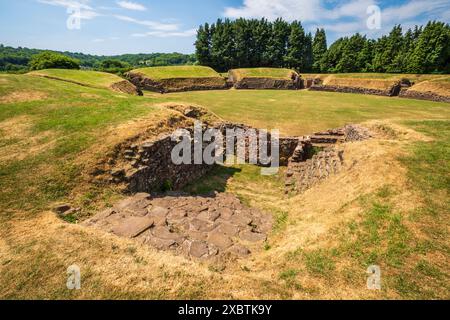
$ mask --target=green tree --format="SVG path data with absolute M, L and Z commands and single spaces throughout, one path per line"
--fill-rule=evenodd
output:
M 287 53 L 287 49 L 290 32 L 290 25 L 279 17 L 275 22 L 272 23 L 272 31 L 270 39 L 268 45 L 267 56 L 270 66 L 275 67 L 284 67 L 284 60 Z
M 450 26 L 441 22 L 432 21 L 428 23 L 420 34 L 410 60 L 409 70 L 416 73 L 427 73 L 450 72 Z
M 303 28 L 300 22 L 294 21 L 290 26 L 291 32 L 288 39 L 288 46 L 286 55 L 284 59 L 286 66 L 290 68 L 296 69 L 300 71 L 304 71 L 305 61 L 305 33 Z
M 30 70 L 54 69 L 56 68 L 61 69 L 80 69 L 80 63 L 78 60 L 68 57 L 64 55 L 49 51 L 46 51 L 33 56 L 30 62 Z
M 242 18 L 236 20 L 233 25 L 234 27 L 235 59 L 234 66 L 241 68 L 250 67 L 251 65 L 251 60 L 253 43 L 253 36 L 251 28 L 249 25 L 250 21 Z
M 321 70 L 321 66 L 322 60 L 324 57 L 327 51 L 327 45 L 326 34 L 324 29 L 317 29 L 314 37 L 312 50 L 313 52 L 313 63 L 312 70 L 315 72 L 323 72 L 327 70 Z
M 209 25 L 207 22 L 204 26 L 200 26 L 197 32 L 197 39 L 195 43 L 196 51 L 196 57 L 199 64 L 203 66 L 211 66 L 212 61 L 211 56 L 211 37 Z

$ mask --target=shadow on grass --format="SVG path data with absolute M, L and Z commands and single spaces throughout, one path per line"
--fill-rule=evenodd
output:
M 228 181 L 237 173 L 241 173 L 242 169 L 234 167 L 228 167 L 216 165 L 208 174 L 194 181 L 181 190 L 192 195 L 206 195 L 211 194 L 215 192 L 225 192 Z

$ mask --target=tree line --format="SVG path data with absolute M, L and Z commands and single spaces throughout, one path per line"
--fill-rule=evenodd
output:
M 168 53 L 129 54 L 110 56 L 102 56 L 79 53 L 50 51 L 57 54 L 62 54 L 68 57 L 78 60 L 81 68 L 98 70 L 115 69 L 119 68 L 121 69 L 150 66 L 162 66 L 196 64 L 196 58 L 194 54 Z M 30 64 L 34 56 L 49 51 L 47 50 L 30 49 L 21 47 L 17 48 L 6 46 L 0 44 L 0 71 L 19 72 L 25 72 L 30 70 Z
M 450 25 L 442 22 L 430 21 L 424 26 L 417 26 L 404 32 L 400 25 L 395 25 L 390 33 L 376 40 L 370 39 L 358 33 L 350 37 L 341 37 L 328 48 L 325 29 L 317 29 L 314 35 L 307 33 L 299 21 L 287 22 L 280 18 L 271 23 L 266 19 L 240 19 L 232 21 L 228 19 L 223 20 L 219 19 L 211 25 L 207 23 L 199 27 L 195 44 L 198 64 L 208 66 L 222 72 L 235 68 L 268 67 L 285 67 L 295 69 L 301 72 L 339 73 L 354 72 L 411 73 L 450 73 Z

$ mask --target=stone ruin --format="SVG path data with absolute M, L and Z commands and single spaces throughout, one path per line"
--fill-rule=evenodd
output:
M 195 259 L 222 259 L 228 257 L 247 257 L 253 249 L 261 248 L 272 228 L 272 214 L 244 206 L 235 195 L 224 193 L 217 193 L 200 196 L 193 196 L 180 192 L 163 190 L 164 185 L 170 186 L 169 190 L 180 190 L 186 185 L 200 178 L 215 166 L 213 165 L 174 165 L 171 160 L 171 150 L 177 142 L 172 140 L 170 135 L 162 135 L 155 139 L 137 144 L 122 145 L 116 155 L 120 160 L 109 162 L 111 166 L 107 169 L 95 170 L 106 174 L 107 182 L 125 185 L 125 191 L 134 195 L 125 199 L 113 207 L 102 212 L 82 224 L 97 228 L 119 236 L 133 239 L 161 250 L 167 250 Z M 365 140 L 371 137 L 365 128 L 355 125 L 348 125 L 343 128 L 319 132 L 310 136 L 280 138 L 280 165 L 287 166 L 286 177 L 286 194 L 301 193 L 341 170 L 344 163 L 344 154 L 340 147 L 342 143 Z M 229 123 L 222 123 L 216 126 L 223 132 L 228 128 L 249 129 L 247 126 Z
M 179 142 L 172 139 L 172 134 L 167 133 L 161 135 L 154 139 L 137 144 L 135 143 L 123 146 L 118 150 L 117 159 L 110 159 L 108 164 L 94 170 L 95 175 L 100 176 L 104 183 L 114 183 L 120 185 L 124 185 L 127 193 L 147 192 L 147 193 L 164 191 L 169 190 L 179 190 L 188 184 L 200 178 L 214 168 L 214 165 L 202 164 L 174 164 L 171 157 L 171 151 Z M 279 142 L 280 156 L 280 165 L 287 165 L 289 159 L 298 144 L 298 138 L 285 138 L 281 137 Z M 224 134 L 227 129 L 240 129 L 245 131 L 252 128 L 244 125 L 229 123 L 223 123 L 214 127 L 219 130 Z M 191 134 L 191 147 L 192 155 L 194 150 L 194 141 L 192 128 L 186 128 Z M 267 146 L 270 151 L 270 134 L 268 134 Z M 249 141 L 248 136 L 245 141 L 247 152 Z M 236 151 L 238 145 L 236 136 L 234 142 Z M 204 151 L 208 143 L 204 143 L 203 149 Z M 226 141 L 224 141 L 224 150 L 226 147 Z M 258 134 L 260 130 L 254 130 Z M 205 126 L 203 130 L 208 129 Z M 248 161 L 248 152 L 246 155 Z
M 249 255 L 253 247 L 259 246 L 267 239 L 267 235 L 272 228 L 272 215 L 259 210 L 245 207 L 234 195 L 223 193 L 218 193 L 202 196 L 190 196 L 186 194 L 173 192 L 162 196 L 139 193 L 122 201 L 113 207 L 102 212 L 82 224 L 86 226 L 92 227 L 123 237 L 132 239 L 160 250 L 167 250 L 195 259 L 219 259 L 226 256 L 245 257 Z
M 331 175 L 340 172 L 344 164 L 344 151 L 340 149 L 339 145 L 343 143 L 357 141 L 362 141 L 371 137 L 370 133 L 365 128 L 354 125 L 348 125 L 341 129 L 336 129 L 315 133 L 314 135 L 300 139 L 297 146 L 288 162 L 285 185 L 287 194 L 297 193 L 301 193 L 309 189 L 315 185 L 326 179 Z

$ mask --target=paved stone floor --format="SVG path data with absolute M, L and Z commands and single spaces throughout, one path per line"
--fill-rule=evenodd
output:
M 228 254 L 238 257 L 245 257 L 249 255 L 251 248 L 262 247 L 262 243 L 267 239 L 267 234 L 272 228 L 272 215 L 259 210 L 246 207 L 233 194 L 223 193 L 217 193 L 206 196 L 190 196 L 179 193 L 172 193 L 162 196 L 140 193 L 125 199 L 113 207 L 100 213 L 83 223 L 83 225 L 98 228 L 122 237 L 131 238 L 160 250 L 170 250 L 188 257 L 200 259 L 207 259 Z

